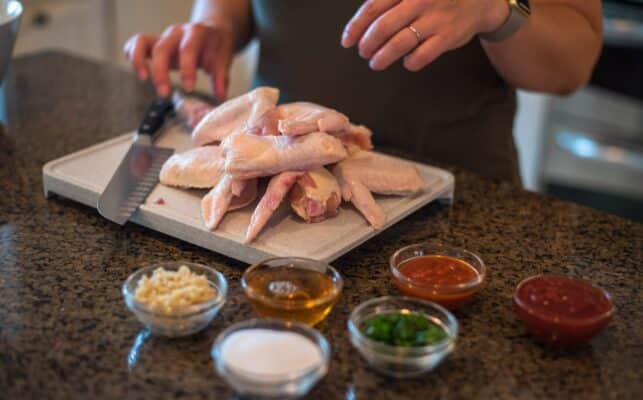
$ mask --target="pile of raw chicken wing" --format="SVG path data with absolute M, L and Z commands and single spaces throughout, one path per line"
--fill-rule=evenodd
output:
M 373 197 L 372 193 L 388 195 L 411 195 L 422 190 L 424 183 L 416 168 L 407 163 L 372 152 L 371 132 L 366 126 L 352 124 L 347 116 L 338 111 L 308 102 L 297 102 L 278 105 L 279 89 L 261 87 L 215 107 L 196 98 L 175 94 L 174 101 L 177 113 L 191 129 L 194 148 L 172 156 L 164 165 L 160 174 L 161 183 L 172 187 L 211 189 L 201 201 L 201 215 L 208 229 L 215 230 L 227 212 L 251 205 L 258 195 L 258 179 L 269 179 L 266 188 L 252 215 L 245 237 L 246 244 L 254 240 L 286 197 L 293 211 L 307 223 L 316 223 L 339 214 L 341 201 L 351 202 L 375 229 L 381 228 L 386 220 L 386 215 Z

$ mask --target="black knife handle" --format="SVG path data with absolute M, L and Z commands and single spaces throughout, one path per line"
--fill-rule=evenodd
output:
M 139 127 L 138 132 L 139 135 L 145 134 L 150 136 L 153 138 L 163 125 L 167 116 L 175 109 L 171 100 L 172 99 L 156 99 L 151 103 L 146 112 L 142 122 Z

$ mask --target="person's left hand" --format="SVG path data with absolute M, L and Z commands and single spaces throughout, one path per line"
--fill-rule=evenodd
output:
M 346 26 L 341 41 L 342 45 L 347 48 L 358 44 L 359 53 L 362 58 L 369 59 L 369 66 L 374 70 L 382 70 L 387 68 L 397 60 L 404 56 L 404 66 L 411 71 L 418 71 L 436 59 L 445 52 L 461 47 L 470 41 L 474 35 L 483 32 L 491 32 L 501 26 L 508 17 L 510 9 L 506 0 L 366 0 Z

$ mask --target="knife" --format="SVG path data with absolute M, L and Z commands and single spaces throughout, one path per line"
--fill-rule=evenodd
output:
M 153 142 L 159 134 L 166 119 L 173 111 L 173 105 L 170 99 L 158 99 L 153 101 L 147 110 L 138 130 L 133 136 L 132 144 L 98 200 L 97 209 L 102 216 L 120 225 L 125 224 L 131 216 L 144 201 L 151 190 L 155 187 L 159 180 L 159 173 L 162 166 L 169 157 L 174 153 L 174 149 L 163 148 L 154 146 Z

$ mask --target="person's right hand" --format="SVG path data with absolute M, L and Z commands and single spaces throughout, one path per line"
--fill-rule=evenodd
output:
M 167 28 L 161 36 L 137 33 L 125 43 L 124 51 L 141 80 L 146 80 L 151 76 L 159 96 L 166 97 L 170 95 L 171 89 L 169 74 L 170 68 L 179 68 L 183 88 L 188 92 L 193 91 L 196 81 L 196 74 L 197 68 L 202 68 L 210 77 L 214 94 L 221 100 L 225 99 L 227 90 L 229 70 L 234 51 L 234 36 L 231 29 L 216 27 L 201 23 L 176 24 Z

